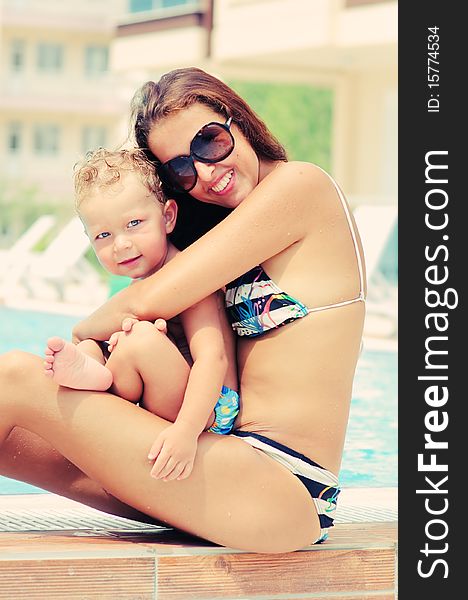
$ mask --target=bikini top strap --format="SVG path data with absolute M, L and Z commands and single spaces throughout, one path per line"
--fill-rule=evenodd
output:
M 316 164 L 315 166 L 321 171 L 331 180 L 337 192 L 347 219 L 348 224 L 352 238 L 356 256 L 360 282 L 360 287 L 359 300 L 365 300 L 364 291 L 365 287 L 363 263 L 359 249 L 356 232 L 349 210 L 348 204 L 340 187 L 330 174 Z

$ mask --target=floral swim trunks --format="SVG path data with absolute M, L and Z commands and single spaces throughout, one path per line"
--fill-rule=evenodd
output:
M 240 404 L 240 399 L 238 393 L 228 387 L 223 385 L 220 396 L 214 409 L 215 415 L 215 420 L 212 426 L 207 431 L 225 435 L 231 432 L 236 418 L 239 412 Z

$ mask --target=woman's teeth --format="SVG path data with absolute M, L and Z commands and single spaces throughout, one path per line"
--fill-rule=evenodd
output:
M 233 170 L 231 170 L 214 186 L 211 188 L 214 192 L 218 193 L 223 191 L 231 180 L 233 174 Z

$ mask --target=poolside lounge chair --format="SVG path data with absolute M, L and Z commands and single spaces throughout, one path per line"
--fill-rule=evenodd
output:
M 66 295 L 67 287 L 71 284 L 79 284 L 92 297 L 93 288 L 100 285 L 100 279 L 96 270 L 92 268 L 84 256 L 90 245 L 89 239 L 85 233 L 83 225 L 78 217 L 74 217 L 58 234 L 44 251 L 31 259 L 19 277 L 18 282 L 28 291 L 29 295 L 35 298 L 42 298 L 63 301 L 67 299 Z M 53 294 L 50 298 L 51 289 Z
M 56 217 L 52 215 L 42 215 L 23 233 L 9 249 L 0 251 L 0 298 L 16 283 L 19 274 L 21 274 L 31 259 L 33 247 L 40 241 L 56 222 Z
M 397 207 L 392 205 L 360 205 L 352 212 L 360 234 L 364 250 L 366 264 L 367 278 L 369 283 L 378 268 L 379 261 L 383 254 L 387 242 L 396 224 L 398 212 Z
M 398 310 L 398 290 L 397 283 L 388 279 L 383 272 L 382 263 L 387 246 L 397 227 L 398 210 L 396 205 L 359 205 L 353 213 L 362 241 L 366 263 L 368 287 L 366 324 L 368 334 L 386 337 L 396 337 L 398 324 L 397 318 Z

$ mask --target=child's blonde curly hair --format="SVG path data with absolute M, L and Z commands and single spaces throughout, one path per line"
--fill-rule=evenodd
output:
M 82 202 L 94 187 L 105 187 L 113 185 L 119 181 L 125 172 L 134 172 L 149 191 L 160 203 L 164 204 L 166 200 L 161 188 L 160 180 L 156 173 L 154 165 L 149 161 L 140 149 L 124 149 L 113 151 L 103 148 L 86 153 L 84 160 L 76 164 L 74 168 L 75 206 L 77 210 Z

